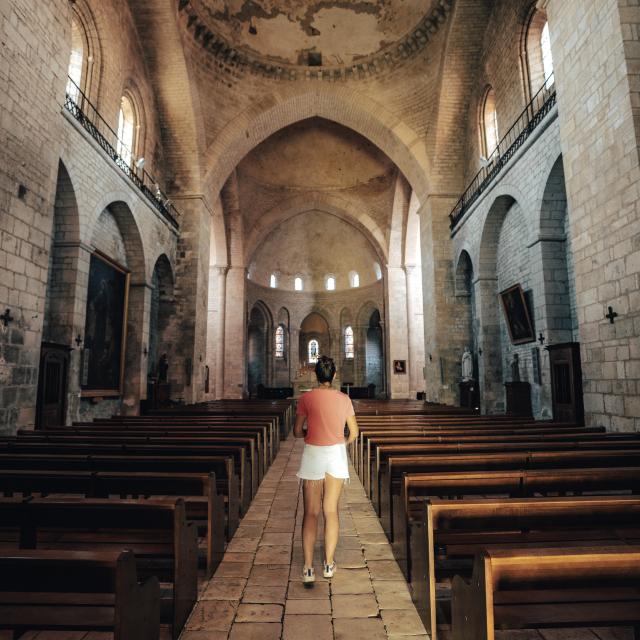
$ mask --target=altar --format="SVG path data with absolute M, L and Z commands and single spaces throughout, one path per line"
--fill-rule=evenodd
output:
M 300 368 L 297 372 L 292 384 L 294 392 L 294 398 L 298 398 L 304 393 L 318 387 L 318 383 L 313 365 L 307 365 Z M 337 371 L 332 384 L 332 388 L 340 390 L 341 380 L 338 372 Z

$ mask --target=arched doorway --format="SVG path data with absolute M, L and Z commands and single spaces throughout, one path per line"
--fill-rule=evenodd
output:
M 257 304 L 252 308 L 249 318 L 247 341 L 247 387 L 250 397 L 256 397 L 258 385 L 270 386 L 269 365 L 269 348 L 270 344 L 269 337 L 272 335 L 268 313 L 261 305 Z
M 301 367 L 305 365 L 314 364 L 314 356 L 327 355 L 331 355 L 331 345 L 329 325 L 324 317 L 315 311 L 306 316 L 302 323 L 300 328 L 299 357 Z
M 384 379 L 383 374 L 384 368 L 383 337 L 380 312 L 376 309 L 371 313 L 366 333 L 365 358 L 365 385 L 375 385 L 376 397 L 384 392 Z

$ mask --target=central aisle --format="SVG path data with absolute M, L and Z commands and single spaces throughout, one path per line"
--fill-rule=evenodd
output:
M 322 579 L 322 521 L 315 555 L 316 581 L 314 588 L 304 589 L 301 582 L 302 565 L 301 530 L 303 512 L 302 495 L 296 475 L 304 442 L 291 437 L 285 441 L 226 552 L 222 562 L 212 579 L 202 585 L 199 599 L 181 636 L 182 640 L 347 640 L 419 640 L 428 637 L 412 603 L 405 580 L 393 557 L 390 546 L 354 469 L 350 470 L 351 482 L 343 492 L 340 509 L 341 533 L 336 558 L 339 569 L 331 582 Z

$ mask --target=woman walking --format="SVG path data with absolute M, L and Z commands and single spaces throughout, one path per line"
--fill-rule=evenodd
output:
M 332 578 L 336 570 L 334 555 L 339 535 L 338 504 L 343 484 L 349 477 L 346 446 L 358 437 L 358 427 L 352 403 L 348 396 L 331 387 L 337 369 L 332 359 L 322 355 L 316 364 L 315 371 L 319 387 L 303 394 L 298 401 L 294 434 L 296 438 L 305 437 L 305 444 L 300 467 L 297 476 L 303 480 L 304 514 L 302 533 L 304 557 L 303 582 L 307 584 L 315 582 L 313 559 L 319 513 L 322 506 L 325 523 L 324 538 L 325 554 L 323 572 L 324 578 Z M 345 422 L 349 430 L 348 440 L 344 436 Z M 307 424 L 306 434 L 302 429 L 306 420 Z

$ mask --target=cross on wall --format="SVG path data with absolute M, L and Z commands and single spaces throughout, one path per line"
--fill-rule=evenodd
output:
M 619 314 L 615 312 L 611 306 L 608 307 L 608 313 L 604 316 L 609 320 L 610 324 L 614 324 L 615 320 L 615 319 Z

